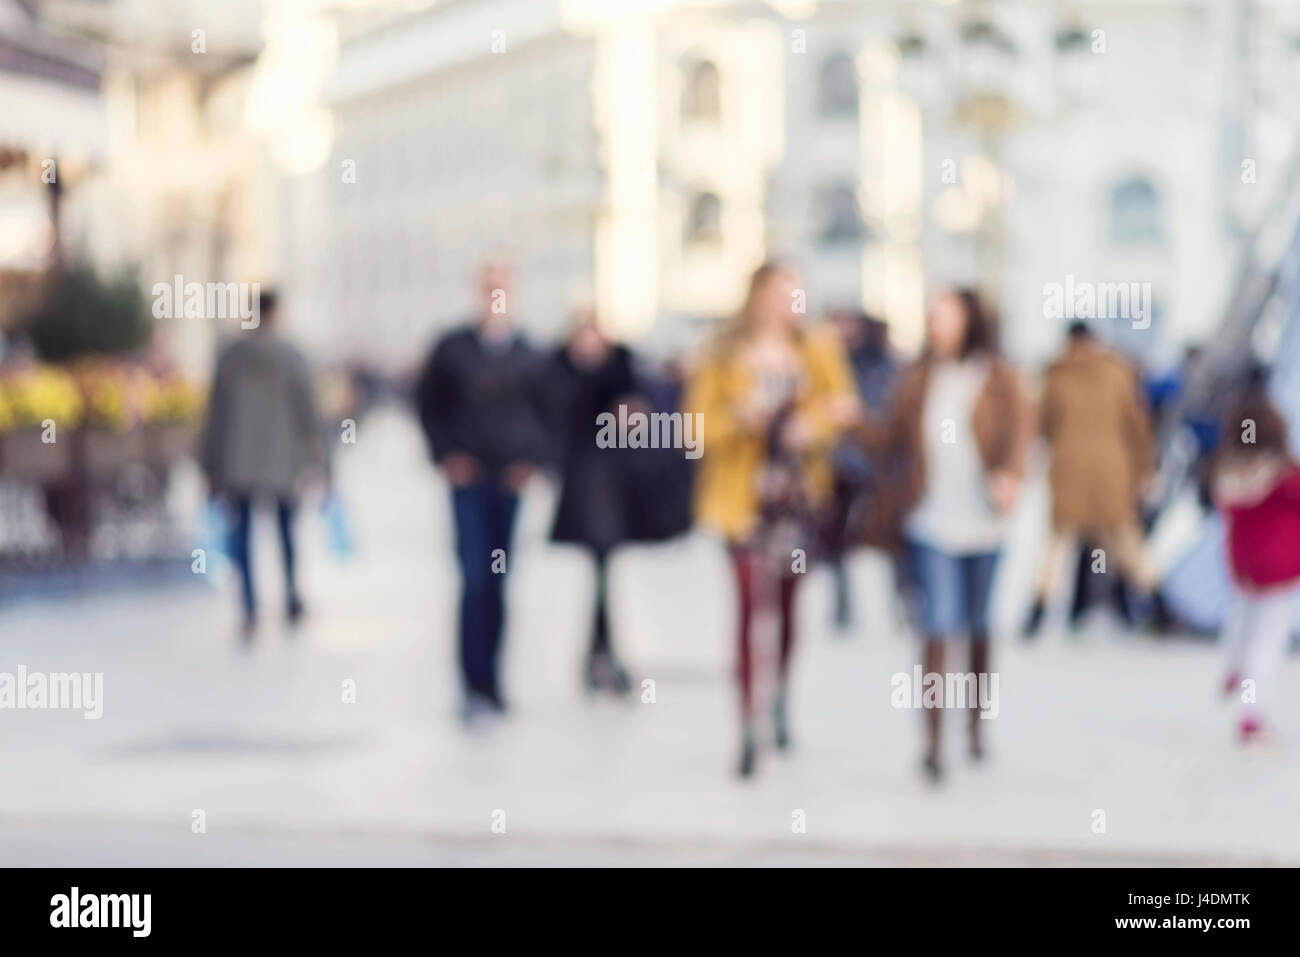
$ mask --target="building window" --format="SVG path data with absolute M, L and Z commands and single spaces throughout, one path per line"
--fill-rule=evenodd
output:
M 818 237 L 822 243 L 841 243 L 856 242 L 864 238 L 866 232 L 861 216 L 854 187 L 847 184 L 836 184 L 824 192 L 820 205 L 822 222 Z
M 1078 26 L 1074 25 L 1060 30 L 1054 35 L 1054 44 L 1057 51 L 1063 55 L 1089 52 L 1091 45 L 1090 34 Z
M 1159 244 L 1163 239 L 1161 200 L 1157 189 L 1149 180 L 1139 177 L 1133 177 L 1120 183 L 1111 190 L 1109 208 L 1111 242 L 1122 245 Z
M 684 232 L 684 245 L 691 246 L 720 243 L 721 239 L 721 202 L 716 194 L 705 192 L 697 195 L 692 201 Z
M 960 30 L 961 41 L 972 49 L 983 47 L 990 49 L 1005 57 L 1013 58 L 1018 55 L 1017 45 L 1010 36 L 989 20 L 973 20 L 963 24 Z
M 720 119 L 721 109 L 720 76 L 715 64 L 707 60 L 696 60 L 688 63 L 685 69 L 685 86 L 682 97 L 681 112 L 683 120 L 706 122 L 716 122 Z
M 821 67 L 818 86 L 818 111 L 824 116 L 856 116 L 858 112 L 858 81 L 856 68 L 852 57 L 844 53 L 838 53 L 826 58 Z

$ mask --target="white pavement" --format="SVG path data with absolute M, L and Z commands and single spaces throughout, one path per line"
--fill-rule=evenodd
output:
M 1234 744 L 1232 711 L 1217 700 L 1218 663 L 1213 647 L 1189 642 L 1158 644 L 1095 630 L 1078 643 L 1053 635 L 1030 649 L 1003 638 L 995 648 L 1000 714 L 986 723 L 992 757 L 978 769 L 963 759 L 959 720 L 949 720 L 950 774 L 941 789 L 925 787 L 918 773 L 920 716 L 891 707 L 890 676 L 912 668 L 914 645 L 895 627 L 880 565 L 867 556 L 853 566 L 865 623 L 845 638 L 828 628 L 829 582 L 816 572 L 806 584 L 799 611 L 805 626 L 793 695 L 794 753 L 763 755 L 757 781 L 743 785 L 731 775 L 738 738 L 730 677 L 732 596 L 720 550 L 702 537 L 626 554 L 614 572 L 615 631 L 636 677 L 655 681 L 655 703 L 587 700 L 577 684 L 591 578 L 581 555 L 544 542 L 550 498 L 541 486 L 527 499 L 511 567 L 507 686 L 515 711 L 508 720 L 467 733 L 455 718 L 453 627 L 456 590 L 443 489 L 431 476 L 409 421 L 388 413 L 366 424 L 338 470 L 354 514 L 361 552 L 349 566 L 327 558 L 318 523 L 307 517 L 301 549 L 312 619 L 292 638 L 268 621 L 250 653 L 236 650 L 233 593 L 194 585 L 0 609 L 0 670 L 104 672 L 104 718 L 59 711 L 0 711 L 0 864 L 794 864 L 1300 863 L 1300 704 L 1300 661 L 1289 659 L 1279 680 L 1278 741 L 1270 751 L 1244 753 Z M 1001 587 L 999 607 L 1009 621 L 1035 550 L 1028 531 Z M 276 563 L 269 526 L 258 541 L 268 610 L 278 607 Z M 206 834 L 190 831 L 196 809 L 206 816 Z M 344 682 L 355 681 L 356 704 L 342 702 Z M 792 832 L 799 811 L 807 832 Z

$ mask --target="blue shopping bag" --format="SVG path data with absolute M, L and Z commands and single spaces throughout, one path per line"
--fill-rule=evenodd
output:
M 202 515 L 199 539 L 201 547 L 205 554 L 206 578 L 209 583 L 216 586 L 223 580 L 231 564 L 230 543 L 230 521 L 226 507 L 220 502 L 214 499 L 208 502 Z
M 337 560 L 345 561 L 351 558 L 355 550 L 353 537 L 345 508 L 341 499 L 336 493 L 330 492 L 322 502 L 321 511 L 327 534 L 330 552 Z

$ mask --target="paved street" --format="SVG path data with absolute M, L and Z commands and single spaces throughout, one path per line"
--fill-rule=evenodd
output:
M 1300 660 L 1291 657 L 1279 679 L 1278 740 L 1270 750 L 1244 753 L 1235 744 L 1231 709 L 1216 700 L 1219 672 L 1214 648 L 1188 640 L 1162 644 L 1110 633 L 1102 619 L 1078 642 L 1054 634 L 1030 649 L 1003 637 L 996 649 L 1001 713 L 987 724 L 991 757 L 978 769 L 965 761 L 953 719 L 948 780 L 936 791 L 918 775 L 920 717 L 890 706 L 890 677 L 913 665 L 913 646 L 897 626 L 880 565 L 867 555 L 853 565 L 863 619 L 848 637 L 829 627 L 829 580 L 817 572 L 807 582 L 799 610 L 805 625 L 792 706 L 796 749 L 790 756 L 764 755 L 755 784 L 741 785 L 730 774 L 738 741 L 730 679 L 731 591 L 721 551 L 703 537 L 626 554 L 614 570 L 615 631 L 637 678 L 654 681 L 655 703 L 587 700 L 577 679 L 591 577 L 581 555 L 544 542 L 550 497 L 540 485 L 529 496 L 512 556 L 508 684 L 515 710 L 508 720 L 467 733 L 456 719 L 452 629 L 457 576 L 450 560 L 446 505 L 407 420 L 387 413 L 367 423 L 340 464 L 340 483 L 353 509 L 360 554 L 343 566 L 328 556 L 319 522 L 307 516 L 301 549 L 312 618 L 293 637 L 268 620 L 250 652 L 236 647 L 234 592 L 205 582 L 128 590 L 77 601 L 25 601 L 0 610 L 0 671 L 103 671 L 105 716 L 97 721 L 61 711 L 0 711 L 0 864 L 764 864 L 1300 863 Z M 1032 528 L 1042 495 L 1031 494 L 997 608 L 1009 622 L 1036 558 Z M 270 523 L 258 539 L 268 610 L 279 606 Z M 194 810 L 205 812 L 206 834 L 191 833 Z M 355 681 L 356 703 L 342 701 L 347 681 Z M 1094 833 L 1096 811 L 1104 811 L 1105 833 Z M 792 833 L 800 811 L 807 832 Z

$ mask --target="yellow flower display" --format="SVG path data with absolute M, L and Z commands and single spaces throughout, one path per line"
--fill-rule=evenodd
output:
M 153 424 L 191 422 L 197 420 L 204 407 L 204 398 L 202 392 L 190 382 L 179 377 L 172 376 L 158 380 L 145 410 L 145 420 Z
M 68 373 L 54 366 L 40 365 L 0 376 L 0 432 L 37 426 L 47 419 L 51 419 L 64 428 L 75 427 L 83 420 L 84 404 L 76 383 Z
M 171 373 L 157 378 L 145 368 L 107 359 L 84 359 L 66 368 L 52 365 L 38 365 L 0 375 L 0 433 L 38 425 L 51 418 L 62 428 L 74 428 L 83 423 L 98 428 L 124 432 L 142 424 L 171 424 L 197 421 L 205 405 L 204 393 L 192 383 Z
M 79 383 L 86 402 L 86 422 L 94 427 L 116 431 L 127 431 L 151 419 L 150 411 L 156 404 L 160 386 L 146 369 L 111 360 L 91 359 L 74 364 L 73 373 Z

